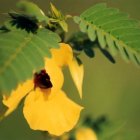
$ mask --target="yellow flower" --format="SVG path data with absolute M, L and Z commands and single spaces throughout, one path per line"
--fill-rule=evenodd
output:
M 76 132 L 76 140 L 98 140 L 96 135 L 94 131 L 90 128 L 82 127 L 84 128 L 79 128 Z
M 81 99 L 82 97 L 82 86 L 83 82 L 84 70 L 83 64 L 78 64 L 78 63 L 74 58 L 69 64 L 69 69 L 73 79 L 78 90 L 80 97 Z
M 73 58 L 72 52 L 73 54 L 71 47 L 67 44 L 61 43 L 61 46 L 60 50 L 56 49 L 52 49 L 53 58 L 54 58 L 58 66 L 61 67 L 65 65 L 68 65 L 70 72 L 72 76 L 74 82 L 78 90 L 80 96 L 82 99 L 82 86 L 83 82 L 84 70 L 83 64 L 80 64 L 80 66 L 74 57 Z
M 8 109 L 5 113 L 4 115 L 6 116 L 8 115 L 16 109 L 22 99 L 25 98 L 24 106 L 23 108 L 23 112 L 24 116 L 28 123 L 31 129 L 36 130 L 48 131 L 50 134 L 57 135 L 61 135 L 65 132 L 66 132 L 72 129 L 76 124 L 79 118 L 82 107 L 79 105 L 70 100 L 66 95 L 62 89 L 61 90 L 64 80 L 63 74 L 61 68 L 61 67 L 65 65 L 69 65 L 73 60 L 73 56 L 71 48 L 68 45 L 64 44 L 60 44 L 60 49 L 54 50 L 56 49 L 52 49 L 52 57 L 51 59 L 47 58 L 45 60 L 45 69 L 40 72 L 35 74 L 34 76 L 34 80 L 29 80 L 24 83 L 19 85 L 15 91 L 12 91 L 11 95 L 9 97 L 3 96 L 3 101 L 4 105 L 8 107 Z

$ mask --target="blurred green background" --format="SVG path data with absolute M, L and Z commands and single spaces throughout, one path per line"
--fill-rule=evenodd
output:
M 81 57 L 83 61 L 85 68 L 85 73 L 83 91 L 83 99 L 84 100 L 80 101 L 77 91 L 75 88 L 70 76 L 68 70 L 64 70 L 66 75 L 64 88 L 67 92 L 68 96 L 82 104 L 86 108 L 82 113 L 82 117 L 89 113 L 95 117 L 102 115 L 106 115 L 113 121 L 118 121 L 120 120 L 125 123 L 124 130 L 133 133 L 137 135 L 137 140 L 140 139 L 140 133 L 139 135 L 140 127 L 140 69 L 132 64 L 127 64 L 118 56 L 116 59 L 117 63 L 115 65 L 111 63 L 97 50 L 96 52 L 96 56 L 94 59 L 90 59 L 82 55 Z M 75 15 L 79 15 L 83 11 L 92 5 L 98 2 L 106 2 L 110 6 L 118 8 L 122 11 L 130 14 L 132 18 L 140 19 L 140 0 L 52 0 L 52 2 L 62 11 L 67 14 Z M 22 114 L 22 108 L 20 108 L 0 123 L 0 140 L 42 140 L 43 136 L 38 132 L 30 130 Z M 11 9 L 15 9 L 17 0 L 0 0 L 0 13 L 5 13 Z M 40 6 L 44 11 L 47 11 L 49 6 L 49 0 L 31 0 Z M 73 31 L 78 30 L 77 24 L 76 26 L 72 21 L 69 21 L 70 25 L 69 30 L 69 36 Z M 1 15 L 1 24 L 4 19 L 4 15 Z

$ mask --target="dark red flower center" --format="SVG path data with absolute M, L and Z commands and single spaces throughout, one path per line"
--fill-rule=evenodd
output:
M 35 73 L 34 76 L 34 89 L 36 89 L 38 87 L 42 89 L 47 89 L 52 87 L 53 86 L 50 80 L 50 77 L 46 71 L 47 70 L 42 70 L 38 73 Z

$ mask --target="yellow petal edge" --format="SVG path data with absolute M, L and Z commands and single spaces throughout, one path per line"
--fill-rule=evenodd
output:
M 84 73 L 84 69 L 83 64 L 79 65 L 77 61 L 75 60 L 77 59 L 73 59 L 69 64 L 69 69 L 74 82 L 78 90 L 80 97 L 81 99 L 82 97 L 82 89 L 83 81 Z
M 59 91 L 54 97 L 48 100 L 48 99 L 44 97 L 42 93 L 38 93 L 41 91 L 33 91 L 35 92 L 31 92 L 26 98 L 24 107 L 23 112 L 26 119 L 31 129 L 36 130 L 48 131 L 51 134 L 58 136 L 62 135 L 63 133 L 68 131 L 72 129 L 76 124 L 79 119 L 80 113 L 83 108 L 69 99 L 65 94 L 63 91 Z M 38 94 L 38 98 L 36 101 L 36 97 Z
M 90 128 L 86 127 L 82 127 L 84 128 L 79 128 L 76 132 L 76 140 L 98 140 L 96 135 L 94 131 Z
M 3 103 L 7 108 L 8 106 L 8 108 L 4 115 L 5 117 L 9 115 L 11 113 L 16 109 L 20 102 L 31 90 L 32 88 L 33 90 L 33 84 L 32 80 L 29 80 L 25 82 L 24 83 L 19 85 L 16 90 L 12 91 L 11 95 L 9 96 L 7 96 L 3 95 Z

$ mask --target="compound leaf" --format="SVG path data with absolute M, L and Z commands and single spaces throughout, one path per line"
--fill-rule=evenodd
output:
M 138 65 L 140 64 L 140 29 L 139 22 L 135 20 L 128 18 L 130 17 L 126 14 L 121 12 L 117 9 L 113 8 L 108 8 L 105 3 L 99 3 L 83 12 L 79 17 L 77 16 L 74 17 L 74 21 L 78 24 L 79 24 L 80 30 L 87 33 L 91 41 L 96 41 L 97 39 L 101 48 L 106 50 L 113 56 L 115 56 L 118 52 L 126 62 L 132 61 L 134 63 Z
M 1 55 L 0 64 L 0 92 L 8 93 L 12 90 L 16 88 L 17 84 L 23 82 L 28 79 L 32 77 L 34 72 L 44 67 L 44 57 L 51 57 L 50 49 L 53 48 L 58 48 L 60 40 L 59 36 L 55 33 L 46 29 L 39 29 L 37 33 L 36 34 L 30 33 L 25 32 L 27 31 L 21 30 L 15 30 L 8 32 L 0 32 L 0 57 Z

